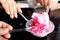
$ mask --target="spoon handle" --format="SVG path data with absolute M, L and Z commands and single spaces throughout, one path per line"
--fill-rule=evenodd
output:
M 20 28 L 22 29 L 14 29 L 9 32 L 11 33 L 13 33 L 25 31 L 27 30 L 24 28 Z
M 19 13 L 27 22 L 28 20 L 22 13 Z

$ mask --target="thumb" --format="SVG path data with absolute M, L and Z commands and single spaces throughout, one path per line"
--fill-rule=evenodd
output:
M 8 33 L 8 29 L 6 28 L 0 28 L 0 35 L 4 35 L 4 34 Z

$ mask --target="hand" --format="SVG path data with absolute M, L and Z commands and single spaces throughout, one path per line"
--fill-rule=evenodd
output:
M 60 8 L 60 4 L 55 2 L 52 0 L 36 0 L 37 2 L 38 3 L 39 3 L 46 8 L 47 7 L 51 10 L 55 10 Z M 57 0 L 55 0 L 55 1 L 56 1 Z
M 17 13 L 20 12 L 22 13 L 21 9 L 20 9 L 14 0 L 0 0 L 0 4 L 1 3 L 3 8 L 5 9 L 6 13 L 10 15 L 11 19 L 12 18 L 16 17 L 17 19 Z
M 8 40 L 11 36 L 9 33 L 10 30 L 12 30 L 12 26 L 11 26 L 8 24 L 2 21 L 0 21 L 0 40 Z
M 46 8 L 46 7 L 50 5 L 51 0 L 36 0 L 37 2 L 38 3 L 39 3 Z

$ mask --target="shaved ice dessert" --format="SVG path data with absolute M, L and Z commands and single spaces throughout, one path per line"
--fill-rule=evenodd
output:
M 33 13 L 31 19 L 32 17 L 32 23 L 30 27 L 31 27 L 30 30 L 31 33 L 36 36 L 41 37 L 45 37 L 46 36 L 54 30 L 54 25 L 49 19 L 49 15 L 48 14 L 44 12 L 41 12 L 37 13 L 35 12 Z

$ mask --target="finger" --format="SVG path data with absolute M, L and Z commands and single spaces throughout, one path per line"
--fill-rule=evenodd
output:
M 11 37 L 12 36 L 8 33 L 4 35 L 3 36 L 7 39 Z
M 13 29 L 12 26 L 2 21 L 0 21 L 0 35 L 6 34 L 8 32 Z
M 17 9 L 18 13 L 22 13 L 22 11 L 18 6 Z
M 44 5 L 43 0 L 37 0 L 37 3 L 40 3 L 43 7 Z
M 47 6 L 49 7 L 50 5 L 51 0 L 48 0 Z
M 40 0 L 36 0 L 37 3 L 40 3 L 42 1 Z
M 2 28 L 7 28 L 7 23 L 3 22 L 2 23 Z
M 50 0 L 46 0 L 42 1 L 44 2 L 45 9 L 48 5 L 47 5 L 49 1 Z
M 1 3 L 7 14 L 10 14 L 8 3 L 7 4 L 6 0 L 2 0 Z
M 13 5 L 14 13 L 14 17 L 17 18 L 18 17 L 17 14 L 17 8 L 15 4 L 17 3 L 14 1 L 13 0 L 13 4 L 11 5 Z
M 43 1 L 44 5 L 45 9 L 46 7 L 46 3 L 47 5 L 46 1 L 48 0 L 45 0 Z
M 9 30 L 9 31 L 14 29 L 13 28 L 12 26 L 8 24 L 7 27 Z
M 9 8 L 10 12 L 10 18 L 14 19 L 12 18 L 14 18 L 13 12 L 14 14 L 12 2 L 11 1 L 13 0 L 7 0 L 8 4 L 10 9 Z
M 17 10 L 18 13 L 22 13 L 22 11 L 19 6 L 15 3 Z
M 40 0 L 40 2 L 42 5 L 43 7 L 44 5 L 44 0 Z
M 18 17 L 17 14 L 17 9 L 18 8 L 14 7 L 14 17 L 17 18 Z
M 0 21 L 0 28 L 6 28 L 7 23 L 6 23 L 2 21 Z
M 0 28 L 6 28 L 7 25 L 8 24 L 2 21 L 0 21 Z
M 4 35 L 4 34 L 8 33 L 8 29 L 6 28 L 0 28 L 0 35 Z
M 9 40 L 4 38 L 5 37 L 0 36 L 0 40 Z
M 12 30 L 13 29 L 12 26 L 4 22 L 2 24 L 3 28 L 7 28 L 8 30 Z

